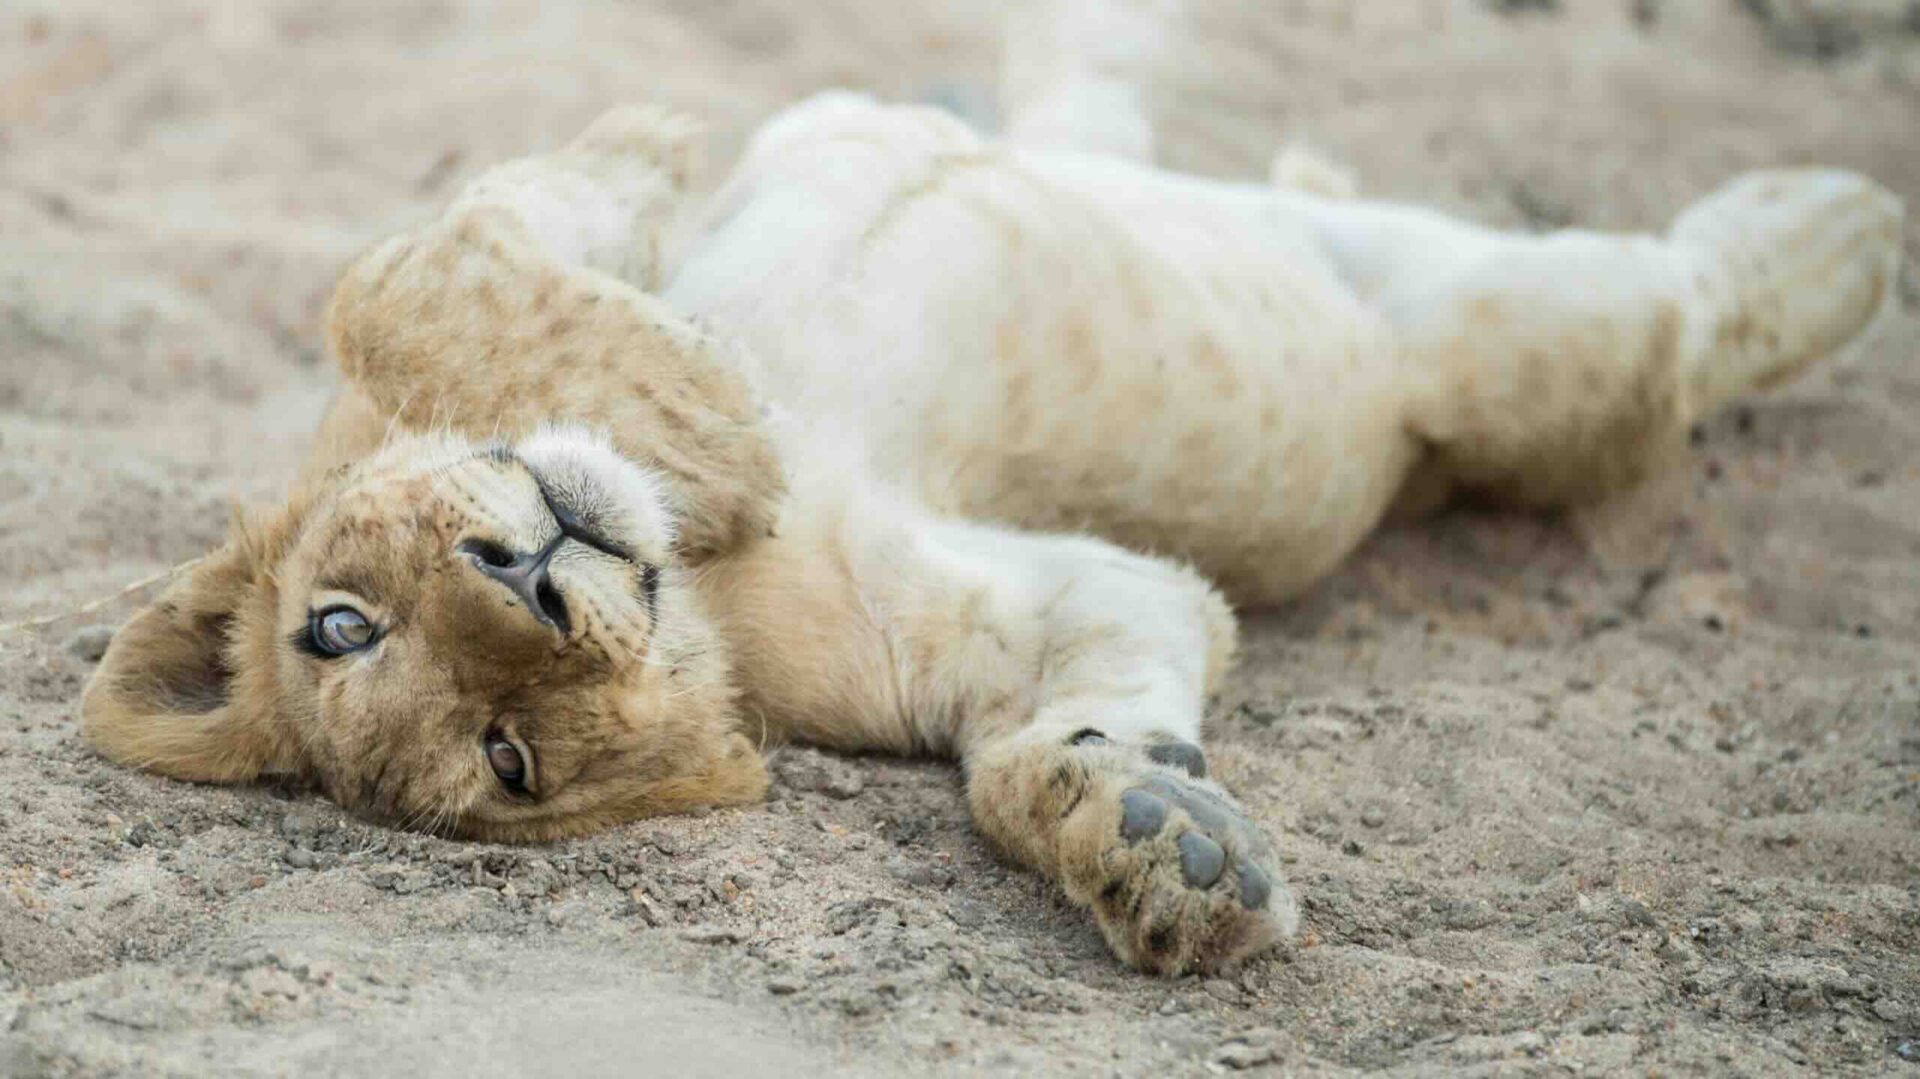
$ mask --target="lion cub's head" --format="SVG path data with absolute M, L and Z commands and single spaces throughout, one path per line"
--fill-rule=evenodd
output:
M 272 518 L 239 524 L 232 539 L 118 633 L 82 703 L 86 734 L 109 757 L 185 779 L 231 783 L 275 773 L 308 777 L 349 809 L 399 825 L 481 838 L 528 839 L 580 833 L 618 821 L 692 806 L 749 802 L 767 785 L 763 762 L 738 727 L 724 650 L 671 556 L 673 523 L 655 477 L 581 429 L 546 429 L 514 445 L 478 445 L 444 436 L 409 437 L 322 479 Z

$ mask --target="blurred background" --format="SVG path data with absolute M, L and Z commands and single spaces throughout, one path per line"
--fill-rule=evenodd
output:
M 1753 1072 L 1920 1061 L 1920 406 L 1914 215 L 1899 314 L 1842 361 L 1701 425 L 1687 456 L 1648 489 L 1566 520 L 1464 513 L 1386 532 L 1296 605 L 1247 620 L 1244 664 L 1210 716 L 1216 770 L 1278 839 L 1306 915 L 1299 944 L 1230 978 L 1164 984 L 1117 971 L 1083 916 L 979 846 L 944 767 L 788 755 L 769 804 L 530 852 L 393 836 L 282 792 L 193 789 L 104 766 L 80 746 L 72 721 L 80 688 L 131 599 L 81 606 L 220 542 L 233 502 L 275 498 L 292 476 L 333 383 L 318 321 L 336 273 L 371 242 L 424 219 L 489 164 L 558 146 L 611 103 L 665 102 L 707 122 L 712 184 L 759 120 L 812 90 L 843 85 L 946 106 L 993 127 L 1000 7 L 968 0 L 675 0 L 591 3 L 562 0 L 0 0 L 0 620 L 61 616 L 0 640 L 0 1072 L 415 1062 L 633 1060 L 672 1030 L 696 1056 L 748 1037 L 756 1052 L 826 1046 L 840 1071 L 960 1065 L 1161 1073 L 1207 1068 L 1570 1068 Z M 1920 206 L 1920 0 L 1184 0 L 1144 81 L 1165 166 L 1257 180 L 1277 147 L 1297 139 L 1355 170 L 1364 195 L 1415 200 L 1508 228 L 1661 228 L 1679 208 L 1744 168 L 1815 163 L 1861 170 Z

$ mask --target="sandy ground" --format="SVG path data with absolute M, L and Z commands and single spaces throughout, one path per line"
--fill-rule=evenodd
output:
M 1920 1036 L 1920 322 L 1905 314 L 1835 366 L 1704 424 L 1665 482 L 1602 509 L 1554 520 L 1458 513 L 1378 537 L 1339 575 L 1287 610 L 1249 617 L 1244 664 L 1211 715 L 1215 766 L 1281 842 L 1306 918 L 1299 942 L 1224 978 L 1160 981 L 1116 967 L 1087 920 L 971 836 L 950 767 L 786 751 L 765 806 L 633 825 L 587 841 L 527 849 L 448 842 L 369 828 L 300 791 L 194 789 L 102 764 L 76 738 L 75 699 L 126 599 L 0 638 L 0 1074 L 612 1071 L 737 1075 L 776 1059 L 798 1074 L 975 1070 L 1161 1074 L 1213 1069 L 1748 1072 L 1915 1069 Z M 970 3 L 916 9 L 887 0 L 676 0 L 663 4 L 9 0 L 0 19 L 0 621 L 69 611 L 215 544 L 233 500 L 273 498 L 290 476 L 331 384 L 316 320 L 333 276 L 358 249 L 430 210 L 486 163 L 558 144 L 610 102 L 663 100 L 708 118 L 721 165 L 756 120 L 807 90 L 835 84 L 943 101 L 991 123 L 993 25 Z M 1195 0 L 1155 95 L 1168 163 L 1204 173 L 1253 176 L 1283 138 L 1301 136 L 1357 168 L 1365 188 L 1516 226 L 1657 227 L 1687 201 L 1743 167 L 1815 161 L 1866 170 L 1920 206 L 1920 10 L 1908 2 L 1260 2 L 1237 7 Z

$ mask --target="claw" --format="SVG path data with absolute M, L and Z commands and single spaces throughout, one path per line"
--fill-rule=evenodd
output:
M 1130 790 L 1121 795 L 1122 815 L 1120 829 L 1122 837 L 1130 843 L 1137 842 L 1158 833 L 1165 823 L 1168 813 L 1166 803 L 1154 795 L 1141 790 Z
M 1183 874 L 1189 886 L 1200 888 L 1209 887 L 1221 877 L 1225 864 L 1225 852 L 1217 842 L 1197 832 L 1185 832 L 1177 841 Z

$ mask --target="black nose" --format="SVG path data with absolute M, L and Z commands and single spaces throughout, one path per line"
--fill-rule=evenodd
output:
M 548 562 L 566 537 L 562 534 L 540 552 L 529 554 L 517 553 L 499 544 L 484 540 L 464 540 L 456 549 L 470 558 L 477 569 L 508 587 L 537 619 L 565 634 L 570 625 L 564 600 L 549 578 Z

